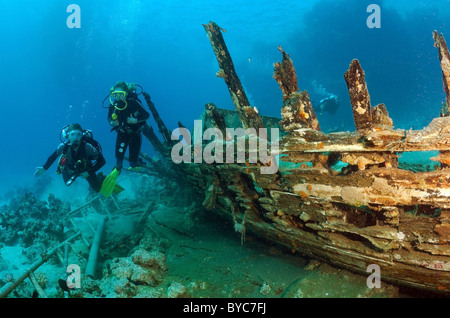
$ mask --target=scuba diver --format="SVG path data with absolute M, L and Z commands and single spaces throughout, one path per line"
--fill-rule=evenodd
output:
M 324 111 L 325 112 L 329 113 L 331 115 L 335 115 L 337 110 L 338 109 L 340 104 L 340 100 L 339 97 L 334 94 L 330 92 L 320 83 L 319 83 L 315 80 L 311 81 L 313 95 L 320 97 L 318 96 L 325 97 L 320 100 L 319 105 L 319 110 L 320 110 L 319 114 L 322 115 Z
M 142 141 L 141 131 L 143 126 L 150 115 L 143 107 L 136 93 L 136 85 L 120 81 L 115 84 L 111 89 L 110 98 L 110 104 L 107 118 L 109 123 L 113 127 L 111 131 L 117 131 L 116 145 L 115 150 L 116 164 L 115 168 L 120 171 L 122 169 L 125 152 L 128 147 L 129 153 L 129 160 L 130 170 L 139 169 L 138 162 L 138 157 L 140 152 Z
M 129 170 L 136 170 L 140 169 L 139 154 L 141 149 L 142 139 L 142 129 L 150 115 L 143 107 L 136 91 L 136 86 L 140 86 L 135 84 L 118 81 L 110 90 L 110 94 L 103 100 L 103 104 L 109 96 L 110 103 L 107 118 L 108 122 L 112 127 L 111 131 L 116 131 L 117 133 L 115 148 L 115 153 L 116 163 L 115 167 L 111 173 L 106 179 L 100 192 L 107 196 L 115 184 L 117 178 L 121 171 L 126 150 L 128 147 L 129 155 Z
M 86 179 L 93 190 L 99 192 L 105 177 L 103 173 L 95 174 L 101 167 L 105 165 L 106 161 L 102 153 L 100 144 L 94 140 L 90 130 L 83 130 L 80 124 L 75 123 L 64 127 L 60 134 L 61 143 L 53 153 L 49 157 L 43 167 L 37 167 L 34 175 L 37 177 L 46 172 L 59 156 L 57 171 L 58 174 L 62 174 L 66 186 L 70 186 L 78 177 L 82 177 Z
M 321 115 L 324 111 L 329 113 L 330 115 L 334 115 L 336 112 L 340 104 L 340 100 L 336 95 L 332 94 L 330 96 L 320 100 L 319 107 Z

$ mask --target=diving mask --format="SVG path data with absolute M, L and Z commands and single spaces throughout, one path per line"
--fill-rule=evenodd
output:
M 110 100 L 111 104 L 114 104 L 118 102 L 119 101 L 125 101 L 126 99 L 127 93 L 124 91 L 113 91 L 110 95 Z
M 83 134 L 81 131 L 77 130 L 73 130 L 67 133 L 67 139 L 69 140 L 69 144 L 74 146 L 79 145 L 80 142 L 83 135 Z
M 110 95 L 110 99 L 111 105 L 112 105 L 118 110 L 124 110 L 127 106 L 127 100 L 126 102 L 127 93 L 124 91 L 113 91 Z

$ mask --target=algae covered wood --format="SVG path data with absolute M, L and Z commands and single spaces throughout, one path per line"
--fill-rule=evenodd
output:
M 165 143 L 169 145 L 172 144 L 171 136 L 171 132 L 169 131 L 164 123 L 160 117 L 159 113 L 158 113 L 154 104 L 151 100 L 151 98 L 149 94 L 145 92 L 142 92 L 143 95 L 156 123 L 157 123 L 159 130 L 159 131 L 163 138 Z
M 444 91 L 446 95 L 446 116 L 448 116 L 448 108 L 450 104 L 450 90 L 449 92 L 450 86 L 450 55 L 444 36 L 440 34 L 435 30 L 433 33 L 433 37 L 435 42 L 434 44 L 438 51 L 441 67 L 443 78 L 443 83 Z
M 256 129 L 264 127 L 260 116 L 255 108 L 250 106 L 250 103 L 247 97 L 240 80 L 236 73 L 233 62 L 224 41 L 222 33 L 223 30 L 215 22 L 209 22 L 209 24 L 204 25 L 204 28 L 210 41 L 217 59 L 220 69 L 217 74 L 218 77 L 223 77 L 227 85 L 234 105 L 244 128 L 254 128 Z
M 365 74 L 358 60 L 354 59 L 351 63 L 348 70 L 344 76 L 348 89 L 353 112 L 356 129 L 358 130 L 372 128 L 372 120 L 370 98 L 369 94 L 365 80 Z
M 217 108 L 214 103 L 209 103 L 205 105 L 205 111 L 206 115 L 210 121 L 211 122 L 211 126 L 218 129 L 222 132 L 222 136 L 223 136 L 227 137 L 227 133 L 225 120 L 223 116 L 217 109 Z
M 281 47 L 277 47 L 282 54 L 282 63 L 278 62 L 274 64 L 274 78 L 279 84 L 283 94 L 283 106 L 281 111 L 282 119 L 280 123 L 282 127 L 285 131 L 292 131 L 301 128 L 311 128 L 320 131 L 320 126 L 315 112 L 312 106 L 309 95 L 307 91 L 298 92 L 299 88 L 298 85 L 296 72 L 292 61 L 287 53 L 281 48 Z
M 278 49 L 282 54 L 282 62 L 276 62 L 274 65 L 274 73 L 273 77 L 279 84 L 283 94 L 283 100 L 288 99 L 291 94 L 295 93 L 299 90 L 297 77 L 295 69 L 292 61 L 288 54 L 279 46 Z

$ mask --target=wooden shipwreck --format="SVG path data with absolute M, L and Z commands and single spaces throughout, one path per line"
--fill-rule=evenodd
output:
M 275 173 L 263 174 L 260 168 L 272 163 L 253 162 L 219 163 L 186 163 L 174 164 L 171 159 L 171 149 L 175 143 L 155 110 L 154 115 L 164 139 L 161 143 L 148 125 L 145 133 L 154 146 L 167 160 L 180 179 L 197 192 L 205 208 L 228 219 L 244 240 L 246 231 L 287 247 L 291 250 L 368 276 L 367 268 L 372 264 L 378 265 L 381 272 L 381 280 L 401 285 L 450 294 L 450 118 L 446 108 L 422 130 L 407 130 L 395 129 L 384 103 L 372 107 L 363 69 L 357 59 L 353 60 L 344 76 L 348 89 L 357 131 L 329 133 L 322 132 L 308 93 L 299 89 L 295 70 L 290 56 L 279 47 L 283 61 L 274 65 L 274 77 L 283 92 L 281 119 L 262 116 L 250 105 L 236 72 L 222 35 L 222 29 L 212 21 L 204 27 L 218 61 L 220 69 L 217 75 L 226 81 L 236 112 L 220 109 L 213 104 L 207 104 L 203 115 L 204 129 L 212 127 L 221 130 L 224 139 L 214 141 L 225 145 L 230 142 L 225 127 L 260 128 L 280 128 L 279 138 L 278 169 Z M 440 164 L 434 171 L 413 171 L 400 168 L 398 158 L 402 152 L 438 151 L 439 155 L 431 159 Z M 447 101 L 444 105 L 449 105 L 450 57 L 444 38 L 434 31 L 435 45 L 438 49 Z M 343 170 L 336 170 L 332 167 L 337 161 L 347 165 Z M 268 149 L 276 141 L 271 137 Z

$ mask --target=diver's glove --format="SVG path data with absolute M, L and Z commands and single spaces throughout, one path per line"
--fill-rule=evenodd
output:
M 132 116 L 134 115 L 130 115 L 127 119 L 127 123 L 130 124 L 136 124 L 138 121 L 138 119 L 134 117 Z
M 118 120 L 114 120 L 110 122 L 111 126 L 117 127 L 119 125 L 119 121 Z
M 42 167 L 36 167 L 36 169 L 34 175 L 36 177 L 38 177 L 46 172 L 46 171 L 47 170 Z

